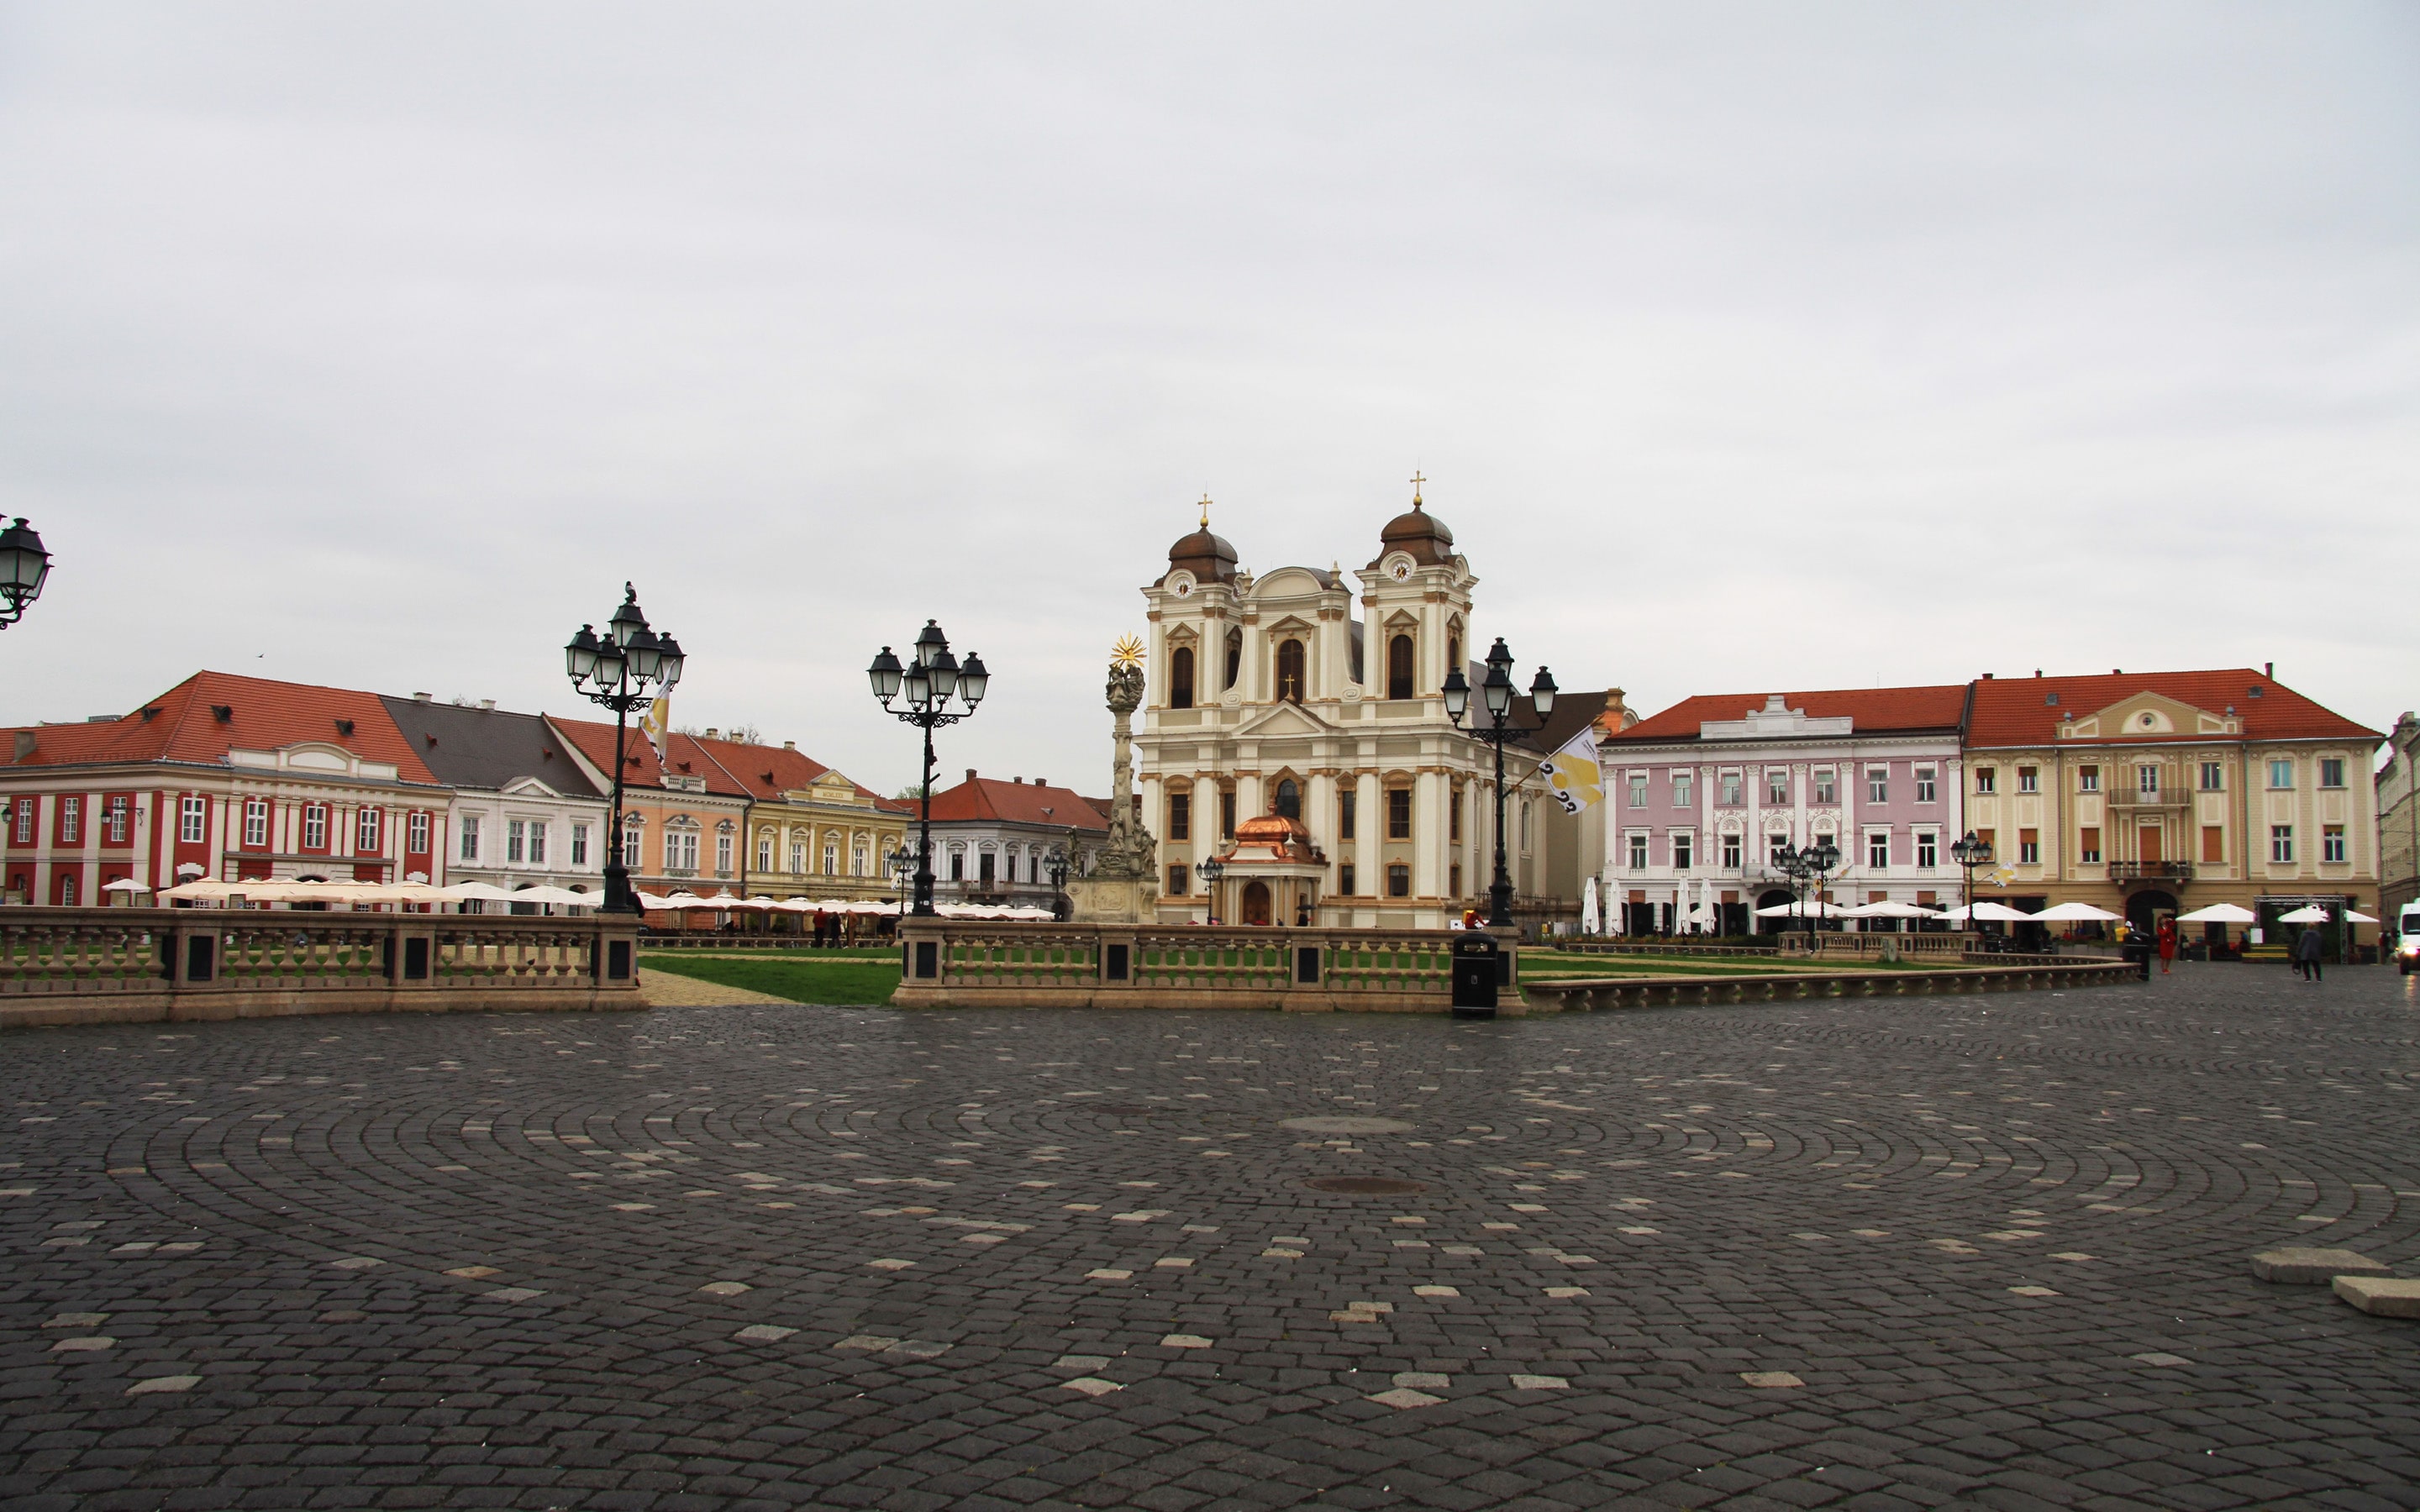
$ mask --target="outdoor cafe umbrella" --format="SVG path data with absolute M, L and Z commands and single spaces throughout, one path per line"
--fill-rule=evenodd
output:
M 2176 916 L 2176 923 L 2216 923 L 2244 925 L 2257 923 L 2257 914 L 2235 904 L 2222 903 Z
M 1947 910 L 1941 917 L 1947 920 L 1963 922 L 1968 920 L 2010 922 L 2017 921 L 2036 921 L 2039 916 L 2027 914 L 2002 904 L 1987 901 L 1974 904 L 1971 910 L 1963 906 Z
M 1930 919 L 1940 917 L 1937 911 L 1901 902 L 1885 900 L 1849 908 L 1843 911 L 1841 917 L 1860 918 Z
M 148 885 L 131 878 L 122 878 L 104 885 L 102 890 L 106 892 L 147 892 L 152 890 Z
M 2124 917 L 2084 903 L 2071 902 L 2058 904 L 2028 917 L 2037 921 L 2064 921 L 2074 922 L 2096 921 L 2114 921 Z
M 1854 917 L 1850 910 L 1818 900 L 1806 900 L 1803 904 L 1798 902 L 1754 910 L 1757 917 L 1776 917 L 1830 918 Z

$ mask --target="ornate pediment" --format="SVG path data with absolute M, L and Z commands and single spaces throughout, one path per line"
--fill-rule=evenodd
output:
M 1335 727 L 1296 704 L 1281 702 L 1249 720 L 1235 733 L 1238 737 L 1276 738 L 1325 735 L 1335 733 Z
M 2063 740 L 2149 740 L 2241 735 L 2242 718 L 2231 711 L 2213 713 L 2155 692 L 2139 692 L 2108 706 L 2060 723 L 2057 737 Z

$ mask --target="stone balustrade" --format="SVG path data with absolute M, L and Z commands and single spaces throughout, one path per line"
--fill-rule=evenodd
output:
M 1523 986 L 1529 1013 L 1846 998 L 1966 994 L 2112 985 L 2137 979 L 2136 968 L 2124 963 L 2064 963 L 1941 969 L 1902 969 L 1833 975 L 1813 972 L 1530 981 Z
M 639 1009 L 635 919 L 271 910 L 0 907 L 0 1027 L 103 1022 L 161 1022 L 331 1012 Z
M 1274 1009 L 1295 1011 L 1447 1011 L 1450 1005 L 1450 951 L 1457 932 L 1267 927 L 1204 927 L 1138 924 L 1020 923 L 908 918 L 900 922 L 903 983 L 891 1001 L 900 1007 L 1092 1007 Z

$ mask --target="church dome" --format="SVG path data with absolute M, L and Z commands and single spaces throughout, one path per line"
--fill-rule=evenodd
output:
M 1171 546 L 1169 555 L 1170 570 L 1185 569 L 1191 572 L 1196 579 L 1204 582 L 1231 581 L 1235 576 L 1238 559 L 1232 544 L 1210 531 L 1205 523 L 1203 527 L 1179 540 Z
M 1282 849 L 1298 840 L 1307 845 L 1311 838 L 1307 826 L 1298 820 L 1274 812 L 1241 821 L 1235 828 L 1235 844 L 1239 847 L 1249 845 L 1267 845 Z
M 1381 532 L 1380 559 L 1400 548 L 1420 564 L 1442 564 L 1452 560 L 1453 532 L 1439 519 L 1427 514 L 1417 492 L 1411 509 L 1389 521 Z

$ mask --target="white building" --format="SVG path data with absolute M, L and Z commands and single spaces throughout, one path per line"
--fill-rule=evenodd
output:
M 594 774 L 542 717 L 496 710 L 490 702 L 476 707 L 437 702 L 425 693 L 409 698 L 382 697 L 381 702 L 415 755 L 453 792 L 443 841 L 443 862 L 449 882 L 480 881 L 510 890 L 546 885 L 601 893 L 608 806 L 602 774 Z

